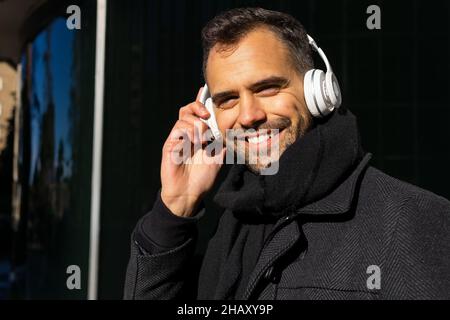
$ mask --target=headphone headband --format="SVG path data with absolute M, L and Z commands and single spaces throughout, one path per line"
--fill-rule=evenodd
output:
M 323 51 L 317 44 L 313 38 L 309 35 L 307 34 L 308 39 L 309 43 L 313 49 L 313 50 L 317 52 L 324 62 L 327 70 L 332 72 L 332 69 L 328 59 Z

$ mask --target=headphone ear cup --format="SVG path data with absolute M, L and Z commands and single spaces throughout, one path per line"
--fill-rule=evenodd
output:
M 313 78 L 316 71 L 316 69 L 312 69 L 308 71 L 307 71 L 304 76 L 304 81 L 303 85 L 304 89 L 304 95 L 307 107 L 313 117 L 321 117 L 314 95 L 314 83 Z
M 325 84 L 325 88 L 326 94 L 329 100 L 333 107 L 331 108 L 339 108 L 341 104 L 342 100 L 342 97 L 340 89 L 339 84 L 336 77 L 333 72 L 327 72 L 326 75 Z
M 325 79 L 325 73 L 321 70 L 320 69 L 316 69 L 313 75 L 313 82 L 314 100 L 316 103 L 317 107 L 320 117 L 322 117 L 327 115 L 333 110 L 329 110 L 329 102 L 326 96 L 324 91 Z

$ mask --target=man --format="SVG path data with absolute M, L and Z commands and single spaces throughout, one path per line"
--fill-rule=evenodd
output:
M 369 165 L 371 155 L 362 150 L 355 118 L 349 111 L 342 107 L 322 119 L 313 118 L 307 107 L 304 94 L 304 74 L 313 67 L 307 35 L 301 24 L 289 15 L 262 9 L 247 8 L 228 11 L 214 18 L 203 30 L 204 60 L 204 73 L 213 101 L 218 126 L 224 137 L 226 129 L 247 130 L 278 130 L 279 147 L 278 172 L 273 175 L 260 175 L 267 164 L 263 159 L 244 165 L 234 164 L 214 200 L 225 209 L 215 234 L 209 243 L 202 264 L 195 293 L 186 292 L 186 285 L 195 274 L 188 272 L 195 246 L 196 223 L 205 213 L 201 201 L 212 187 L 220 169 L 220 163 L 196 164 L 174 162 L 172 157 L 180 144 L 179 131 L 186 131 L 193 142 L 200 118 L 207 119 L 211 116 L 202 103 L 196 101 L 180 109 L 179 117 L 163 148 L 161 171 L 162 188 L 152 211 L 139 221 L 132 236 L 131 253 L 125 286 L 125 299 L 167 299 L 185 297 L 207 299 L 413 299 L 450 298 L 450 204 L 446 199 L 388 176 Z M 243 149 L 238 149 L 237 153 L 269 145 L 269 140 L 247 139 Z M 187 156 L 203 155 L 203 148 Z M 201 134 L 207 130 L 206 125 L 200 122 Z M 213 156 L 223 157 L 224 151 Z

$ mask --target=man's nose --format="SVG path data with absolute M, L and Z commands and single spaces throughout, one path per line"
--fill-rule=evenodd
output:
M 251 95 L 247 95 L 242 97 L 241 98 L 239 104 L 239 115 L 237 121 L 242 127 L 247 129 L 256 127 L 261 123 L 265 122 L 267 119 L 267 115 L 262 107 L 255 98 Z

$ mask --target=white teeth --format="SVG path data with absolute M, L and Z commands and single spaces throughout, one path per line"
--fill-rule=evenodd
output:
M 263 134 L 256 137 L 254 137 L 248 138 L 248 142 L 252 144 L 258 144 L 267 141 L 270 137 L 271 136 L 267 134 Z

